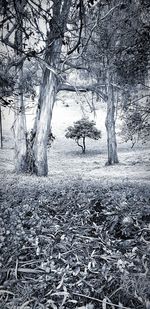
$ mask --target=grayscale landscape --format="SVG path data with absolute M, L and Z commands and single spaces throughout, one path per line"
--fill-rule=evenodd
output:
M 11 0 L 0 2 L 1 17 L 0 22 L 1 41 L 0 52 L 0 209 L 0 309 L 150 309 L 150 178 L 150 73 L 149 69 L 150 59 L 150 6 L 148 1 L 125 0 L 121 1 L 76 0 Z

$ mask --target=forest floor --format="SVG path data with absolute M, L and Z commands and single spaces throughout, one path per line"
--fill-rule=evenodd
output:
M 148 146 L 137 146 L 133 149 L 125 144 L 118 144 L 120 163 L 116 166 L 104 166 L 107 159 L 106 147 L 104 143 L 88 141 L 86 154 L 82 155 L 74 142 L 57 137 L 49 152 L 49 176 L 40 178 L 29 175 L 16 175 L 13 171 L 13 150 L 10 145 L 10 138 L 6 137 L 3 150 L 0 150 L 0 200 L 1 204 L 0 229 L 0 309 L 7 309 L 92 309 L 100 308 L 105 309 L 127 308 L 150 309 L 150 303 L 149 275 L 150 257 L 150 150 Z

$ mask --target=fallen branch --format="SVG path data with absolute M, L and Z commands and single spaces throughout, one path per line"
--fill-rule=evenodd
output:
M 0 295 L 3 294 L 7 293 L 6 294 L 14 295 L 15 294 L 7 290 L 0 290 Z
M 73 292 L 74 295 L 86 298 L 92 300 L 102 303 L 103 303 L 103 300 L 100 300 L 96 298 L 92 297 L 82 294 Z M 116 306 L 114 307 L 120 308 L 120 305 L 114 304 L 110 302 L 106 301 L 105 302 L 106 304 Z M 122 309 L 131 309 L 133 308 L 129 307 L 122 306 Z
M 17 272 L 27 273 L 32 274 L 45 273 L 45 271 L 43 270 L 37 269 L 23 268 L 19 268 L 18 267 Z M 1 268 L 0 273 L 4 273 L 8 271 L 9 270 L 10 271 L 14 271 L 14 269 L 12 268 L 8 268 L 10 269 L 2 269 Z
M 27 301 L 23 304 L 21 305 L 20 309 L 24 309 L 26 306 L 32 302 L 33 302 L 33 300 L 29 300 Z

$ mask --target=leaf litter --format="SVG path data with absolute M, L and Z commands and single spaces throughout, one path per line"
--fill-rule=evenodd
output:
M 66 183 L 51 184 L 47 181 L 42 183 L 33 181 L 30 184 L 26 181 L 19 183 L 17 177 L 10 180 L 5 180 L 6 184 L 1 187 L 0 244 L 0 308 L 7 309 L 24 309 L 73 308 L 77 309 L 116 308 L 130 308 L 149 309 L 150 292 L 149 287 L 150 241 L 150 207 L 149 186 L 128 183 L 112 184 L 107 185 L 97 182 L 77 180 Z

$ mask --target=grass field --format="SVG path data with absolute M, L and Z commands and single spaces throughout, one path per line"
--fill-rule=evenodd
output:
M 81 118 L 81 113 L 79 105 L 70 104 L 69 108 L 66 108 L 62 103 L 55 106 L 52 125 L 53 133 L 56 137 L 56 138 L 52 145 L 51 149 L 48 150 L 49 174 L 50 179 L 64 180 L 70 178 L 72 179 L 77 178 L 114 181 L 129 181 L 150 182 L 150 145 L 140 143 L 132 149 L 130 143 L 123 143 L 120 137 L 118 137 L 118 144 L 119 164 L 115 166 L 105 166 L 107 159 L 107 150 L 105 124 L 105 116 L 106 112 L 104 106 L 97 113 L 96 123 L 98 128 L 102 130 L 102 139 L 98 141 L 87 140 L 87 150 L 85 155 L 82 154 L 80 149 L 73 140 L 69 140 L 65 138 L 65 131 L 67 127 L 77 120 Z M 10 129 L 12 120 L 12 116 L 9 116 L 9 122 L 5 117 L 4 122 L 4 138 L 5 136 L 4 145 L 4 149 L 0 151 L 1 166 L 0 167 L 2 171 L 13 171 L 13 140 L 12 133 Z

